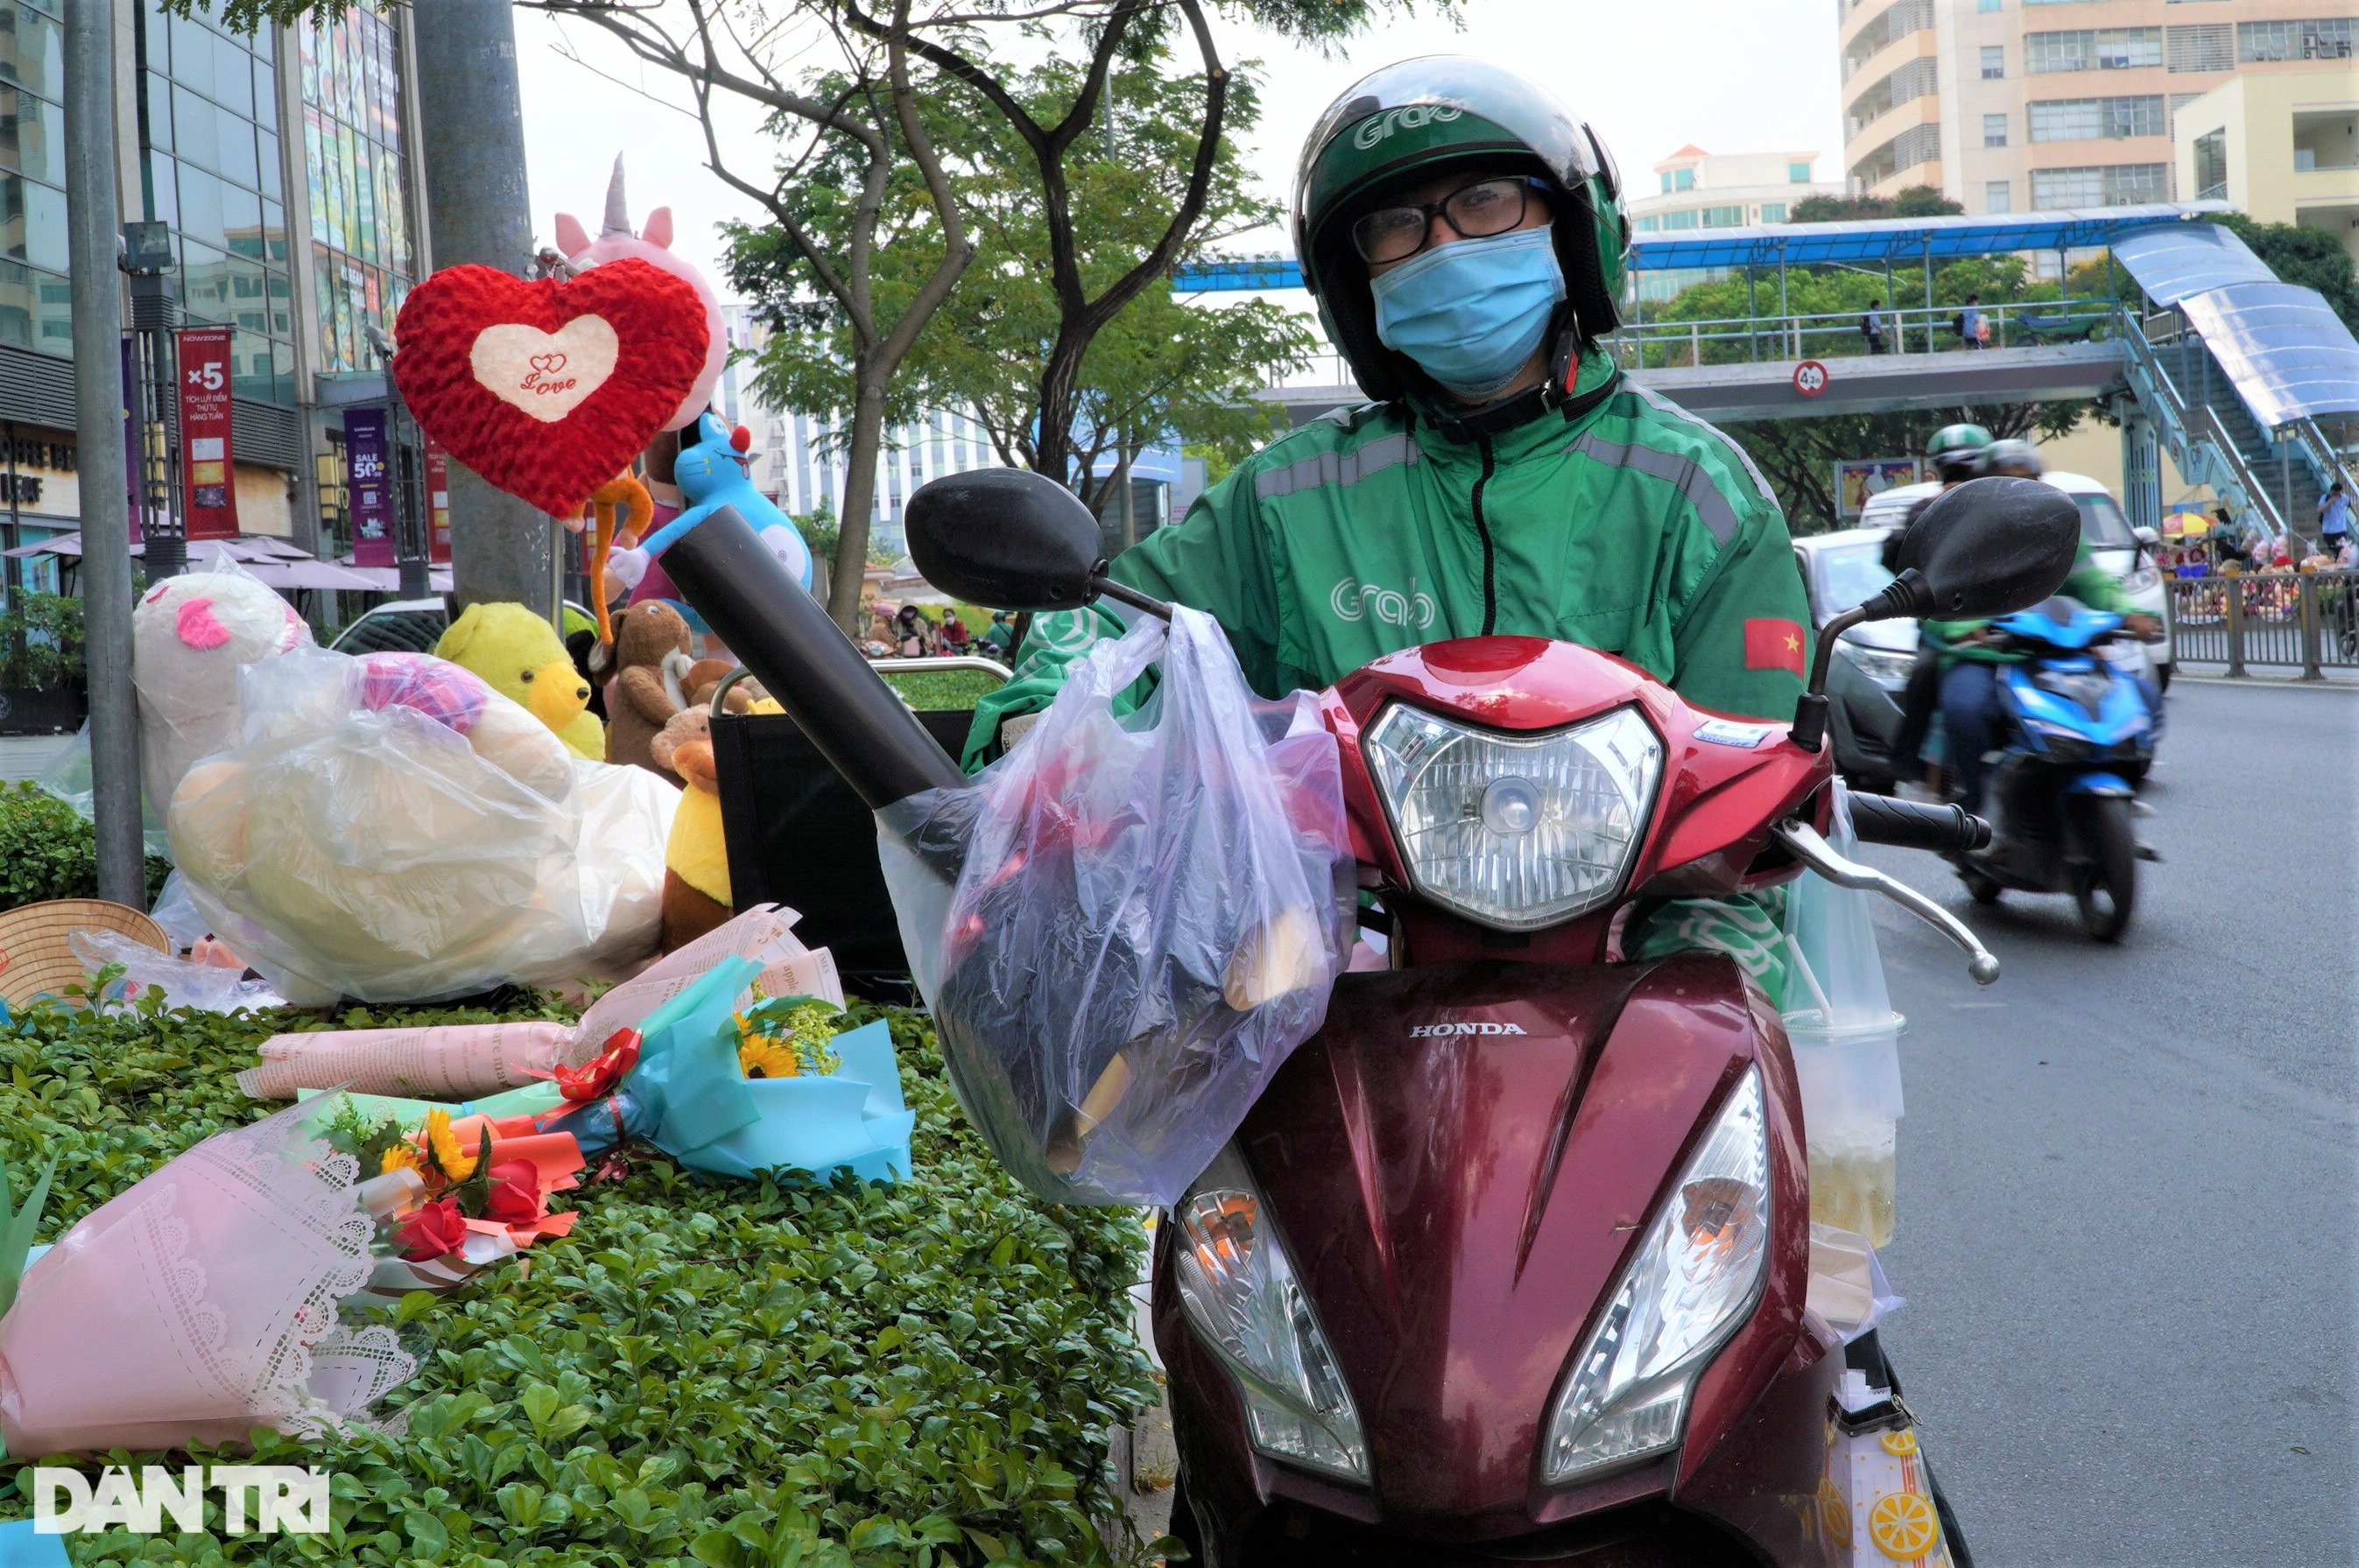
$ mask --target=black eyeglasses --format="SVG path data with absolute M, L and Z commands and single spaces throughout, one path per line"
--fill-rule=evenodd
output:
M 1539 180 L 1524 178 L 1495 178 L 1463 186 L 1438 202 L 1382 207 L 1361 217 L 1351 227 L 1353 247 L 1364 261 L 1378 265 L 1404 260 L 1422 250 L 1434 214 L 1444 216 L 1457 234 L 1465 238 L 1489 237 L 1512 231 L 1524 222 L 1531 192 L 1546 189 Z

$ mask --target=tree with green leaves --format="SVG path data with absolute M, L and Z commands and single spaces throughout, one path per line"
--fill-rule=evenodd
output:
M 707 165 L 725 184 L 758 203 L 797 257 L 816 308 L 832 313 L 845 327 L 835 406 L 851 408 L 844 506 L 828 597 L 833 617 L 849 633 L 855 627 L 875 474 L 894 377 L 929 317 L 949 297 L 975 249 L 925 124 L 924 100 L 930 89 L 911 71 L 912 0 L 894 0 L 870 34 L 822 28 L 820 46 L 832 53 L 822 66 L 806 52 L 810 36 L 787 25 L 810 5 L 792 0 L 778 10 L 731 0 L 679 0 L 659 6 L 614 0 L 516 0 L 520 6 L 597 26 L 620 41 L 640 61 L 668 73 L 684 85 L 705 139 Z M 732 103 L 762 112 L 769 139 L 747 149 L 726 142 L 715 109 Z M 812 191 L 802 174 L 821 162 L 841 172 L 823 194 Z M 878 264 L 889 248 L 893 264 L 882 276 Z
M 887 402 L 896 426 L 951 407 L 973 414 L 1004 462 L 1052 474 L 1097 510 L 1123 492 L 1129 460 L 1142 447 L 1174 438 L 1240 457 L 1274 431 L 1271 410 L 1254 395 L 1312 351 L 1316 339 L 1307 319 L 1271 302 L 1180 300 L 1166 286 L 1143 290 L 1092 338 L 1059 426 L 1044 394 L 1045 347 L 1056 340 L 1063 317 L 1030 149 L 984 105 L 956 84 L 927 103 L 928 126 L 980 248 L 970 274 L 917 341 Z M 1144 59 L 1119 62 L 1107 75 L 1098 124 L 1066 160 L 1078 265 L 1086 287 L 1099 287 L 1127 271 L 1159 241 L 1192 160 L 1190 81 L 1167 73 L 1169 49 L 1158 43 Z M 731 276 L 773 329 L 758 355 L 758 388 L 781 406 L 825 414 L 837 395 L 846 323 L 815 306 L 792 246 L 775 228 L 741 225 L 730 232 Z M 1276 205 L 1252 193 L 1233 145 L 1223 145 L 1184 261 L 1230 233 L 1277 222 Z M 1075 92 L 1073 63 L 1054 58 L 1009 77 L 1030 103 L 1048 105 Z M 842 172 L 823 161 L 807 170 L 801 205 L 815 215 L 831 212 L 828 192 Z M 1250 129 L 1257 108 L 1249 73 L 1238 73 L 1227 114 L 1232 131 Z M 895 253 L 886 247 L 877 265 L 889 272 Z
M 1052 330 L 1034 345 L 1041 402 L 1035 458 L 1045 472 L 1069 474 L 1082 364 L 1094 340 L 1145 291 L 1167 287 L 1170 267 L 1200 233 L 1222 160 L 1234 79 L 1215 47 L 1207 10 L 1217 8 L 1299 38 L 1334 38 L 1410 0 L 982 0 L 919 11 L 907 0 L 675 0 L 661 7 L 628 0 L 517 0 L 520 5 L 597 25 L 687 86 L 715 174 L 761 204 L 785 244 L 755 260 L 784 321 L 815 334 L 835 332 L 849 352 L 837 365 L 832 396 L 794 398 L 794 407 L 851 410 L 844 448 L 846 481 L 830 604 L 839 624 L 853 632 L 878 457 L 893 409 L 916 410 L 895 381 L 930 316 L 951 296 L 976 246 L 929 133 L 925 106 L 961 91 L 1014 135 L 1027 158 L 1056 315 Z M 1108 77 L 1183 36 L 1194 46 L 1196 69 L 1174 73 L 1190 110 L 1171 146 L 1184 172 L 1154 218 L 1152 242 L 1103 277 L 1085 276 L 1071 173 L 1097 144 Z M 774 140 L 746 152 L 724 146 L 712 109 L 731 97 L 764 111 Z M 1064 95 L 1047 101 L 1025 96 L 1033 70 L 1002 66 L 994 49 L 1065 62 Z M 857 178 L 823 191 L 813 169 L 831 161 L 858 169 Z M 836 50 L 827 60 L 794 51 L 815 36 Z M 934 259 L 918 278 L 906 265 L 910 246 Z
M 1905 188 L 1888 197 L 1812 194 L 1791 205 L 1787 222 L 1802 224 L 1863 220 L 1925 217 L 1962 214 L 1962 205 L 1944 196 L 1937 188 L 1922 185 Z
M 1973 423 L 1988 428 L 1995 438 L 2053 439 L 2068 434 L 2086 417 L 2105 417 L 2101 404 L 2070 399 L 2057 402 L 1967 406 L 1907 412 L 1729 423 L 1720 428 L 1741 445 L 1770 482 L 1795 535 L 1821 533 L 1838 527 L 1834 465 L 1838 460 L 1923 456 L 1930 438 L 1947 424 Z
M 932 68 L 1001 152 L 1001 178 L 1022 176 L 999 197 L 1028 205 L 1030 232 L 998 263 L 1027 256 L 1054 308 L 1034 338 L 1001 340 L 1036 364 L 1028 464 L 1064 480 L 1087 475 L 1085 445 L 1101 430 L 1116 444 L 1162 434 L 1127 422 L 1220 389 L 1202 373 L 1204 335 L 1169 317 L 1167 330 L 1136 334 L 1158 343 L 1155 366 L 1116 373 L 1110 360 L 1085 388 L 1093 348 L 1114 321 L 1150 291 L 1166 292 L 1171 268 L 1207 243 L 1223 211 L 1235 211 L 1237 182 L 1226 141 L 1236 114 L 1251 114 L 1251 91 L 1222 59 L 1211 26 L 1215 11 L 1291 38 L 1330 41 L 1348 37 L 1382 14 L 1411 10 L 1416 0 L 1076 0 L 1028 5 L 1020 0 L 981 0 L 912 27 L 911 53 Z M 878 38 L 886 25 L 856 0 L 805 0 L 855 33 Z M 985 51 L 1001 36 L 1049 57 L 1040 67 L 1004 67 Z M 1275 351 L 1288 344 L 1286 326 L 1266 315 L 1237 315 L 1233 322 Z M 1450 11 L 1458 0 L 1426 0 L 1430 9 Z M 1095 165 L 1126 164 L 1127 180 Z

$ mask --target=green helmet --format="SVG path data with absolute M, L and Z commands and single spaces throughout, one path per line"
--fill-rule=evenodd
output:
M 1568 290 L 1563 319 L 1586 341 L 1616 328 L 1628 234 L 1617 169 L 1595 134 L 1548 92 L 1503 67 L 1464 56 L 1427 56 L 1390 65 L 1361 80 L 1328 107 L 1306 140 L 1295 186 L 1293 225 L 1298 259 L 1328 334 L 1348 360 L 1364 392 L 1378 401 L 1392 401 L 1425 378 L 1408 359 L 1379 342 L 1365 265 L 1349 243 L 1349 228 L 1382 187 L 1405 176 L 1466 165 L 1521 168 L 1542 179 L 1557 198 L 1554 243 Z
M 1977 477 L 1984 451 L 1994 444 L 1989 431 L 1978 425 L 1967 423 L 1944 427 L 1929 441 L 1927 450 L 1938 477 L 1945 483 L 1956 483 Z

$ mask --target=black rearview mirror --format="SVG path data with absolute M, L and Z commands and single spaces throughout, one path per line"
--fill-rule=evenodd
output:
M 1981 619 L 2006 614 L 2037 604 L 2054 594 L 2072 570 L 2081 541 L 2080 512 L 2069 494 L 2036 480 L 1992 476 L 1973 481 L 1937 495 L 1917 516 L 1899 542 L 1897 568 L 1919 572 L 1930 602 L 1921 613 L 1940 620 Z
M 913 562 L 929 584 L 960 600 L 1021 612 L 1077 610 L 1103 591 L 1098 574 L 1103 556 L 1098 522 L 1074 493 L 1041 474 L 1017 469 L 987 469 L 938 478 L 919 487 L 908 502 L 904 524 Z

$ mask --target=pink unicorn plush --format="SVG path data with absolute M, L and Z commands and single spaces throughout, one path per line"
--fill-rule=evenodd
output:
M 567 212 L 556 216 L 556 240 L 570 270 L 575 274 L 608 261 L 632 257 L 647 261 L 683 279 L 696 290 L 706 312 L 710 338 L 702 369 L 688 395 L 662 429 L 672 430 L 689 427 L 708 407 L 729 347 L 716 295 L 698 270 L 668 249 L 674 231 L 669 206 L 657 208 L 648 215 L 644 230 L 635 235 L 630 226 L 625 192 L 624 158 L 618 153 L 608 190 L 601 233 L 592 241 L 578 219 Z

